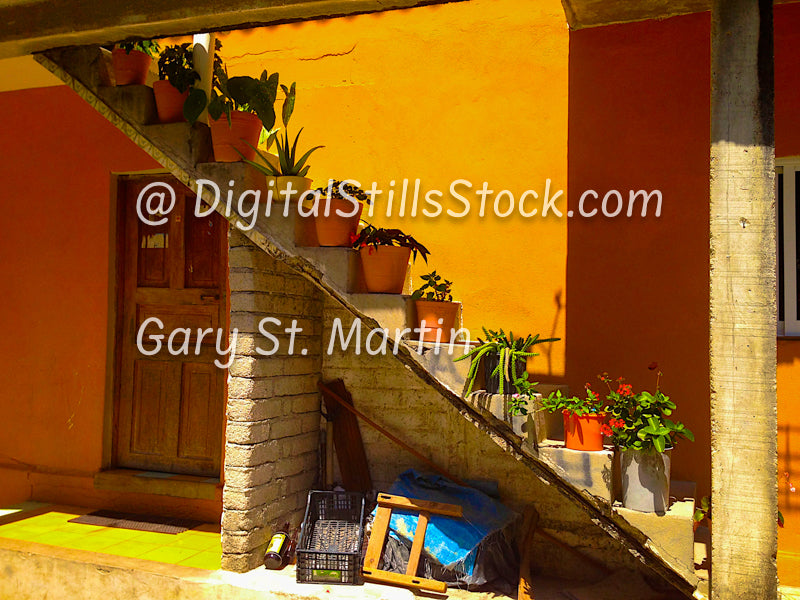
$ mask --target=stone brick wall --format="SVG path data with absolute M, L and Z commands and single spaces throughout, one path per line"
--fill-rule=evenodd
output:
M 242 573 L 260 565 L 271 533 L 285 522 L 300 523 L 308 492 L 316 483 L 319 462 L 320 402 L 317 386 L 321 373 L 322 296 L 319 290 L 302 277 L 255 246 L 237 231 L 232 231 L 229 243 L 229 266 L 231 309 L 231 330 L 238 329 L 237 358 L 229 370 L 222 527 L 222 568 Z M 279 350 L 270 357 L 256 353 L 256 347 L 269 351 L 272 344 L 257 328 L 264 317 L 280 318 L 282 325 L 268 325 L 266 329 L 279 340 Z M 289 335 L 282 330 L 290 326 L 294 318 L 302 331 L 295 336 L 294 354 L 288 355 Z
M 601 531 L 582 510 L 564 499 L 560 493 L 543 483 L 524 465 L 502 450 L 492 438 L 469 422 L 444 398 L 421 381 L 417 376 L 390 354 L 372 356 L 342 351 L 337 343 L 331 355 L 324 355 L 322 374 L 325 380 L 341 378 L 350 392 L 356 408 L 460 479 L 488 479 L 498 481 L 501 501 L 520 512 L 528 503 L 534 503 L 540 515 L 540 525 L 568 544 L 612 568 L 638 568 L 638 564 L 623 546 Z M 418 459 L 361 422 L 360 426 L 374 487 L 384 491 L 401 472 L 409 468 L 428 470 Z M 560 547 L 537 536 L 535 540 L 534 566 L 554 576 L 591 579 L 602 573 Z M 339 316 L 347 333 L 353 317 L 332 300 L 325 300 L 324 311 L 323 353 L 326 351 L 333 319 Z M 362 331 L 362 343 L 368 329 Z

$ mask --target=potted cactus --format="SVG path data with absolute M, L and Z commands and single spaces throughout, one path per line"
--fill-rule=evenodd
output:
M 533 391 L 527 379 L 526 365 L 529 357 L 538 356 L 530 350 L 535 345 L 548 342 L 559 341 L 560 338 L 539 339 L 539 334 L 516 338 L 511 331 L 507 334 L 501 329 L 497 331 L 482 327 L 486 340 L 478 338 L 479 345 L 455 360 L 455 362 L 469 358 L 471 362 L 464 387 L 463 397 L 468 397 L 472 392 L 476 382 L 480 365 L 484 367 L 485 384 L 486 392 L 492 394 L 514 394 L 529 395 Z
M 452 282 L 442 278 L 435 270 L 430 273 L 422 276 L 423 284 L 411 294 L 414 301 L 417 327 L 421 327 L 424 320 L 426 329 L 423 335 L 423 341 L 446 343 L 450 342 L 453 334 L 460 303 L 453 302 L 451 290 Z

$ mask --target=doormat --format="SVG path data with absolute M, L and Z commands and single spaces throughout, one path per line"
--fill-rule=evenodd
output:
M 69 520 L 70 523 L 74 523 L 116 528 L 171 534 L 178 534 L 198 526 L 203 522 L 187 519 L 180 519 L 149 515 L 142 515 L 104 510 L 99 510 Z

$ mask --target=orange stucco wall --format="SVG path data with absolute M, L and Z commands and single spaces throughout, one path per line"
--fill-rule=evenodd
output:
M 778 397 L 779 507 L 786 520 L 785 528 L 779 530 L 779 575 L 782 582 L 796 586 L 800 585 L 800 497 L 790 488 L 800 483 L 800 405 L 800 339 L 783 339 L 778 342 Z M 776 81 L 775 104 L 776 136 L 776 157 L 800 156 L 800 120 L 797 116 L 800 105 L 800 57 L 797 52 L 800 42 L 800 5 L 788 5 L 775 8 L 775 65 Z
M 0 132 L 5 157 L 0 162 L 0 179 L 3 183 L 0 243 L 0 295 L 3 299 L 0 369 L 3 385 L 0 397 L 0 505 L 31 499 L 87 506 L 98 505 L 143 509 L 150 507 L 175 511 L 193 510 L 212 518 L 220 513 L 218 504 L 210 502 L 179 502 L 174 499 L 100 492 L 93 489 L 92 475 L 102 467 L 104 405 L 107 395 L 109 292 L 110 263 L 111 173 L 151 169 L 159 166 L 64 86 L 0 93 L 0 111 L 9 116 Z
M 447 195 L 451 182 L 463 178 L 479 188 L 485 180 L 493 191 L 510 190 L 517 200 L 529 188 L 544 196 L 546 179 L 552 179 L 552 190 L 566 190 L 567 160 L 568 30 L 560 1 L 474 0 L 466 2 L 224 34 L 222 52 L 231 74 L 259 75 L 263 69 L 280 72 L 282 82 L 297 81 L 297 105 L 289 133 L 303 129 L 301 144 L 326 146 L 311 157 L 310 175 L 318 186 L 331 178 L 352 178 L 387 191 L 393 179 L 399 191 L 402 179 L 421 179 L 421 198 L 431 188 L 445 192 L 443 206 L 459 213 L 464 207 Z M 526 212 L 539 205 L 537 217 L 478 217 L 479 198 L 465 193 L 474 205 L 469 217 L 385 217 L 386 201 L 379 198 L 372 223 L 401 227 L 432 250 L 428 265 L 419 260 L 412 270 L 415 278 L 434 269 L 454 282 L 454 298 L 463 303 L 464 324 L 477 336 L 483 326 L 563 338 L 566 295 L 566 220 L 541 215 L 541 200 L 525 205 Z M 563 376 L 565 346 L 560 342 L 531 367 L 538 373 Z M 486 210 L 492 212 L 494 196 L 489 197 Z M 562 211 L 566 205 L 565 193 L 558 204 Z

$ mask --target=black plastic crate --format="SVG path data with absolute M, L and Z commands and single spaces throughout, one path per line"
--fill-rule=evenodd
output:
M 365 497 L 362 493 L 315 491 L 310 491 L 296 553 L 297 557 L 296 580 L 302 583 L 332 583 L 353 585 L 360 583 L 361 557 L 364 530 L 363 526 L 365 506 Z

